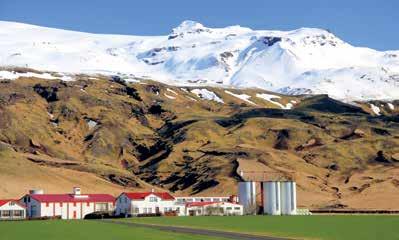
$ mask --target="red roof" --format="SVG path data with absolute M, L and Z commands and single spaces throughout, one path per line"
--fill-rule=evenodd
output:
M 81 197 L 77 197 L 72 194 L 31 194 L 30 197 L 38 201 L 39 202 L 115 202 L 115 198 L 111 195 L 107 194 L 83 194 L 79 196 Z M 88 197 L 83 197 L 86 196 Z
M 142 200 L 148 196 L 151 195 L 153 195 L 157 196 L 163 200 L 175 200 L 175 198 L 170 194 L 166 192 L 133 192 L 131 193 L 122 193 L 125 194 L 129 199 L 134 200 Z
M 10 202 L 13 202 L 18 205 L 24 208 L 26 207 L 17 200 L 13 199 L 0 199 L 0 207 Z

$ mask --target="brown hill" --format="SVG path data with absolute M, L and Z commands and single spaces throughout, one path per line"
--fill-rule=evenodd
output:
M 367 103 L 358 103 L 358 107 L 330 99 L 326 96 L 296 97 L 280 96 L 270 101 L 257 97 L 258 93 L 272 94 L 258 89 L 241 90 L 206 87 L 222 99 L 223 103 L 203 99 L 190 91 L 193 87 L 174 87 L 147 80 L 141 80 L 136 83 L 125 83 L 122 79 L 79 75 L 75 81 L 66 82 L 31 78 L 22 78 L 12 81 L 3 80 L 0 84 L 0 179 L 4 184 L 0 188 L 0 197 L 18 197 L 31 188 L 43 188 L 47 191 L 66 191 L 79 184 L 85 192 L 109 192 L 115 195 L 124 190 L 147 189 L 155 186 L 179 194 L 236 194 L 236 183 L 240 180 L 239 171 L 267 178 L 274 178 L 273 174 L 296 179 L 298 187 L 298 205 L 302 207 L 323 207 L 374 208 L 397 209 L 399 198 L 399 164 L 396 156 L 399 152 L 399 118 L 396 112 L 387 110 L 383 116 L 372 116 Z M 231 94 L 248 94 L 249 102 Z M 287 106 L 288 102 L 294 106 L 291 110 L 281 109 L 280 105 Z

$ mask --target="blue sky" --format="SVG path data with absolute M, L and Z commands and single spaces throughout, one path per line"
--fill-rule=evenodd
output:
M 270 0 L 199 0 L 195 1 L 183 0 L 142 0 L 138 1 L 128 0 L 0 0 L 0 20 L 22 22 L 40 25 L 88 32 L 145 35 L 162 35 L 167 34 L 182 21 L 187 19 L 198 21 L 209 27 L 221 27 L 231 25 L 240 25 L 256 29 L 276 29 L 287 30 L 302 27 L 318 27 L 328 29 L 344 40 L 358 46 L 365 46 L 381 50 L 399 49 L 399 0 L 378 0 L 335 0 L 331 1 L 323 0 Z

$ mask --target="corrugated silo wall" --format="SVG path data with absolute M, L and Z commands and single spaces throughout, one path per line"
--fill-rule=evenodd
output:
M 244 214 L 255 214 L 256 212 L 256 183 L 254 182 L 239 182 L 239 189 L 238 194 L 239 202 L 244 208 Z

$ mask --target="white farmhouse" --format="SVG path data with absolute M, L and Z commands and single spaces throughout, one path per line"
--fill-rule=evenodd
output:
M 34 190 L 20 199 L 20 203 L 25 204 L 27 208 L 27 217 L 31 218 L 52 217 L 60 217 L 63 219 L 84 219 L 85 216 L 91 213 L 98 212 L 102 212 L 106 211 L 110 212 L 114 210 L 115 198 L 108 194 L 81 194 L 80 188 L 75 187 L 72 194 L 44 194 L 42 190 L 36 191 Z
M 152 191 L 150 192 L 139 192 L 123 193 L 117 198 L 116 203 L 116 215 L 129 215 L 136 216 L 140 214 L 165 214 L 174 212 L 178 215 L 184 215 L 184 205 L 176 204 L 175 198 L 170 194 L 166 192 L 156 192 Z
M 0 220 L 14 220 L 25 219 L 26 217 L 26 207 L 22 204 L 17 201 L 19 200 L 14 200 L 8 199 L 6 200 L 0 200 Z
M 204 215 L 211 216 L 236 215 L 243 215 L 243 206 L 239 204 L 235 203 L 227 202 L 192 202 L 186 204 L 186 210 L 185 215 L 188 216 L 202 216 Z

